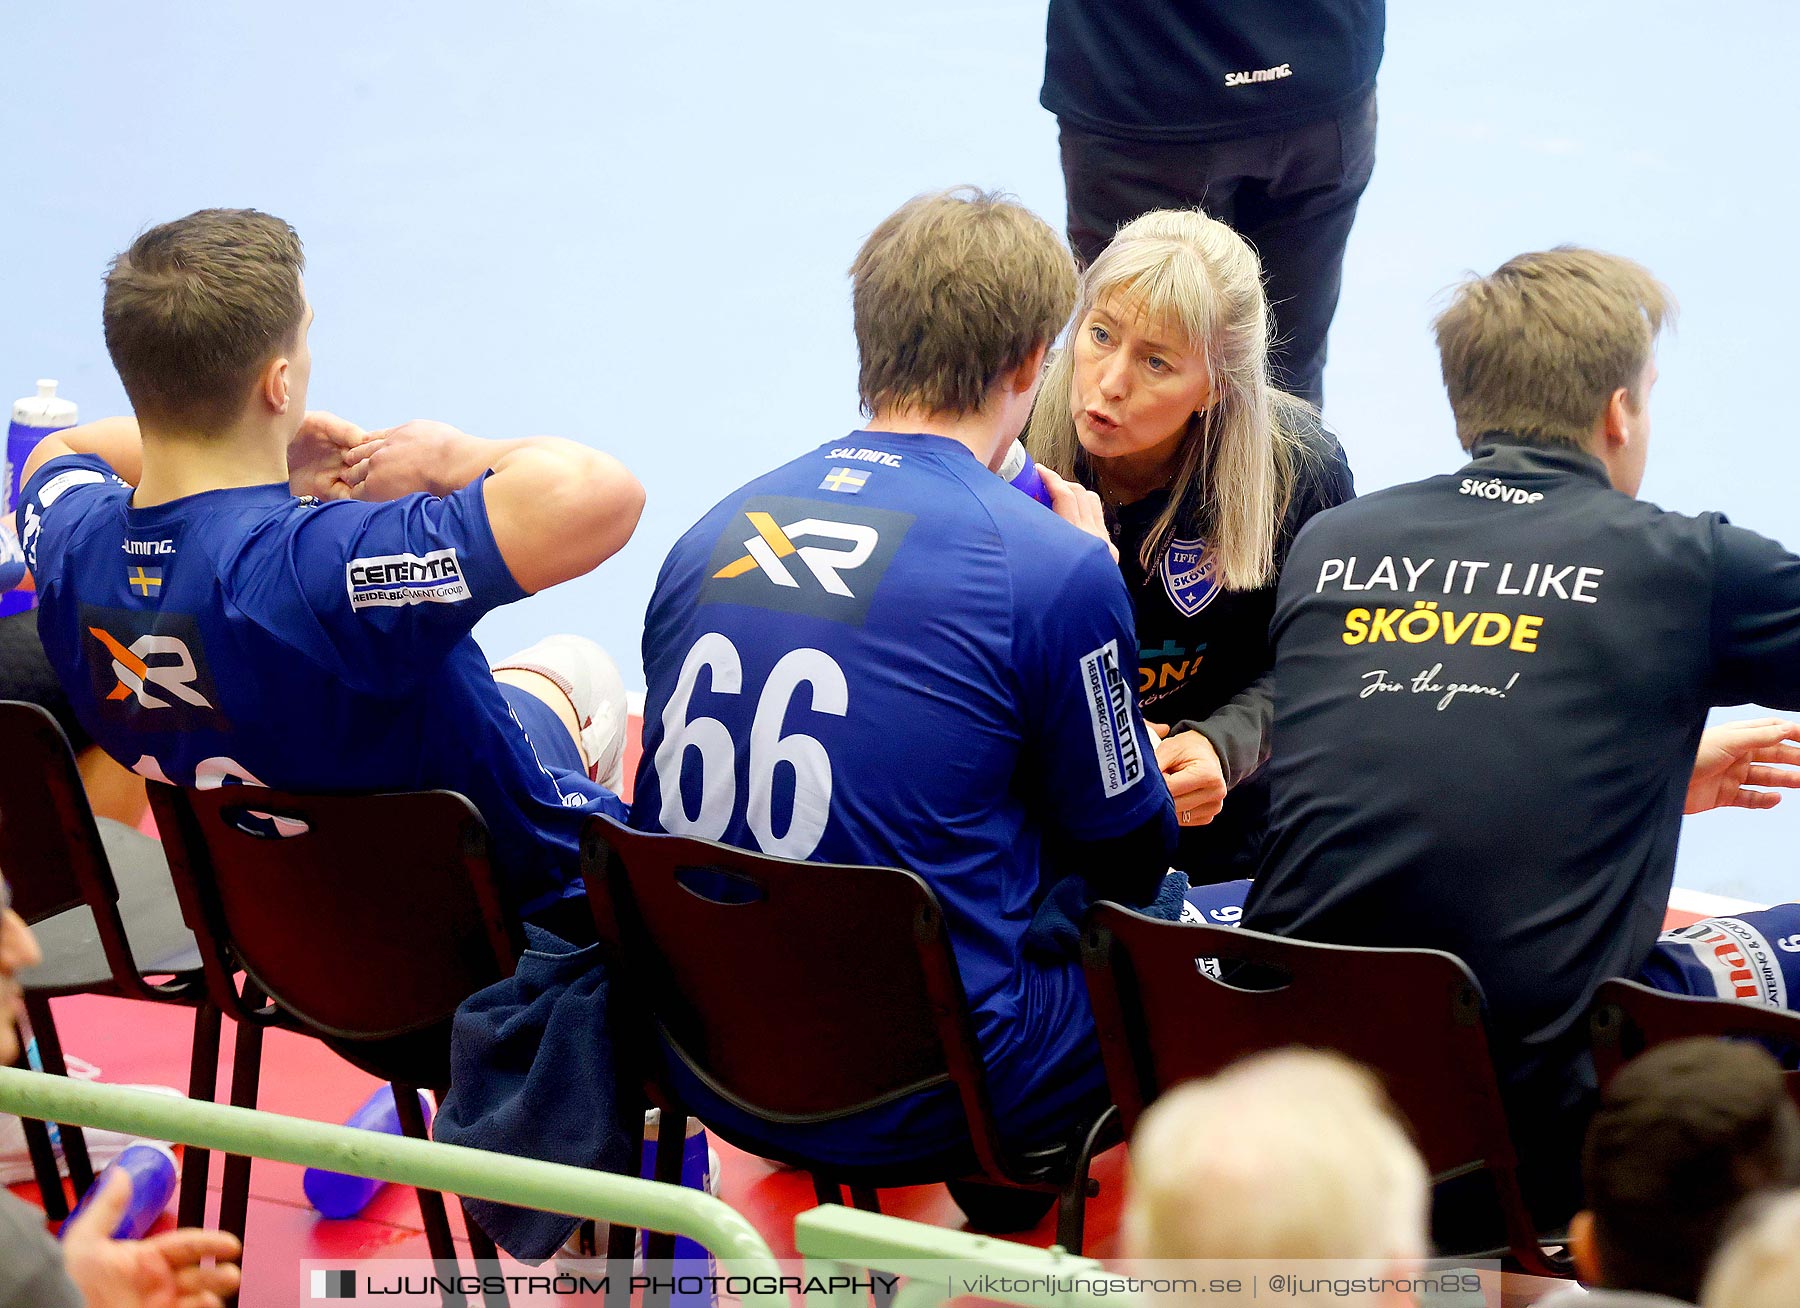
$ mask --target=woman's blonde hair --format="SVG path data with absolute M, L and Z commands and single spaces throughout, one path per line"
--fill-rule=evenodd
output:
M 1154 570 L 1178 530 L 1197 532 L 1206 542 L 1221 584 L 1233 590 L 1255 589 L 1272 581 L 1276 544 L 1298 463 L 1309 448 L 1298 432 L 1311 411 L 1304 402 L 1274 389 L 1267 379 L 1270 321 L 1258 257 L 1241 235 L 1193 209 L 1151 211 L 1126 225 L 1082 276 L 1074 318 L 1077 327 L 1096 303 L 1118 296 L 1137 314 L 1174 325 L 1203 357 L 1214 389 L 1213 401 L 1189 422 L 1167 506 L 1148 533 L 1140 557 L 1146 571 Z M 1075 344 L 1071 342 L 1054 358 L 1040 391 L 1028 432 L 1028 449 L 1040 464 L 1092 487 L 1095 472 L 1076 435 L 1071 402 Z

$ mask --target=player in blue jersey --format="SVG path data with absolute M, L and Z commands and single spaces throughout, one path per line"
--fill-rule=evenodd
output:
M 1136 649 L 1131 608 L 1093 495 L 1047 472 L 1055 513 L 992 474 L 1028 416 L 1046 350 L 1074 303 L 1074 268 L 1064 245 L 1039 218 L 998 197 L 956 191 L 913 200 L 874 230 L 851 268 L 866 428 L 831 440 L 731 494 L 682 537 L 665 561 L 649 608 L 643 649 L 649 690 L 633 823 L 798 859 L 905 867 L 923 876 L 943 903 L 1003 1130 L 1022 1143 L 1058 1136 L 1105 1095 L 1086 992 L 1072 948 L 1033 954 L 1026 935 L 1057 868 L 1080 870 L 1091 893 L 1143 904 L 1157 894 L 1178 827 L 1135 701 Z M 936 1158 L 962 1139 L 953 1095 L 935 1094 L 828 1125 L 789 1128 L 767 1142 L 846 1164 Z M 712 1124 L 755 1136 L 726 1106 L 693 1085 L 694 1108 Z
M 257 212 L 208 210 L 146 231 L 108 270 L 104 309 L 107 344 L 136 414 L 47 436 L 26 465 L 17 528 L 41 597 L 40 633 L 83 725 L 112 756 L 143 776 L 202 788 L 237 782 L 300 790 L 455 789 L 474 801 L 491 829 L 503 886 L 518 912 L 561 927 L 588 922 L 574 857 L 580 825 L 587 813 L 625 814 L 617 788 L 625 707 L 616 669 L 592 643 L 554 637 L 518 658 L 515 671 L 494 672 L 469 632 L 485 612 L 593 569 L 628 540 L 642 507 L 642 487 L 612 458 L 565 439 L 481 440 L 441 423 L 415 422 L 373 435 L 330 415 L 304 412 L 311 362 L 300 242 L 285 222 Z

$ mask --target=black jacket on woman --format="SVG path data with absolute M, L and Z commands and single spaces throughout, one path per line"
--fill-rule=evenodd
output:
M 1293 490 L 1276 545 L 1275 572 L 1268 585 L 1251 591 L 1229 591 L 1217 586 L 1198 531 L 1178 528 L 1159 565 L 1147 574 L 1139 557 L 1143 543 L 1167 502 L 1167 489 L 1109 512 L 1109 523 L 1135 610 L 1140 666 L 1138 689 L 1145 719 L 1203 733 L 1219 753 L 1229 790 L 1222 812 L 1208 826 L 1184 827 L 1176 863 L 1196 884 L 1253 876 L 1268 809 L 1267 779 L 1262 775 L 1272 714 L 1272 650 L 1268 636 L 1279 573 L 1295 535 L 1313 515 L 1355 496 L 1352 475 L 1340 443 L 1314 419 L 1302 433 L 1307 447 L 1298 462 Z

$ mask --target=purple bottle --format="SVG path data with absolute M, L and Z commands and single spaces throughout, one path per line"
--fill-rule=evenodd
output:
M 327 1218 L 348 1218 L 359 1214 L 385 1185 L 384 1181 L 309 1168 L 303 1175 L 303 1191 L 315 1209 Z M 346 1123 L 349 1127 L 395 1135 L 403 1135 L 392 1086 L 380 1086 Z M 428 1130 L 433 1117 L 434 1104 L 426 1092 L 419 1091 L 420 1108 Z
M 1035 463 L 1020 441 L 1015 440 L 997 472 L 1000 477 L 1047 507 L 1051 507 L 1051 498 Z
M 71 1226 L 100 1192 L 107 1180 L 116 1170 L 128 1174 L 132 1183 L 132 1197 L 110 1237 L 116 1240 L 134 1240 L 143 1238 L 167 1208 L 177 1185 L 178 1167 L 174 1153 L 165 1143 L 139 1140 L 129 1145 L 102 1171 L 81 1201 L 59 1229 L 59 1238 L 66 1236 Z

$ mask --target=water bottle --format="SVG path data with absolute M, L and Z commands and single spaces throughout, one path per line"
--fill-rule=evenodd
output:
M 689 1117 L 682 1151 L 681 1186 L 704 1193 L 717 1193 L 711 1174 L 709 1140 L 699 1119 Z M 678 1277 L 707 1277 L 717 1270 L 710 1251 L 687 1237 L 678 1235 L 673 1246 L 674 1274 Z M 640 1174 L 643 1179 L 653 1179 L 657 1152 L 660 1145 L 660 1111 L 652 1108 L 646 1115 L 644 1143 Z M 672 1308 L 716 1308 L 717 1299 L 709 1290 L 697 1294 L 684 1287 L 671 1295 Z
M 385 1181 L 309 1168 L 303 1175 L 303 1191 L 314 1208 L 327 1218 L 350 1218 L 362 1212 L 385 1185 Z M 395 1135 L 403 1135 L 392 1087 L 383 1085 L 344 1123 L 349 1127 Z M 420 1109 L 428 1130 L 432 1120 L 435 1106 L 430 1096 L 419 1090 Z
M 1047 507 L 1051 507 L 1051 498 L 1035 463 L 1021 441 L 1015 440 L 998 470 L 1000 477 Z
M 136 1240 L 144 1237 L 167 1208 L 176 1188 L 178 1175 L 177 1161 L 171 1147 L 159 1142 L 139 1140 L 126 1147 L 102 1172 L 59 1230 L 59 1237 L 65 1237 L 71 1226 L 100 1192 L 114 1171 L 122 1171 L 131 1177 L 132 1198 L 111 1234 L 114 1240 Z
M 77 405 L 56 395 L 57 380 L 40 378 L 37 383 L 37 394 L 19 399 L 13 407 L 4 455 L 4 480 L 5 514 L 10 521 L 17 506 L 25 462 L 39 441 L 52 432 L 74 426 L 77 421 Z M 35 593 L 28 589 L 0 595 L 0 616 L 25 611 L 35 604 Z

